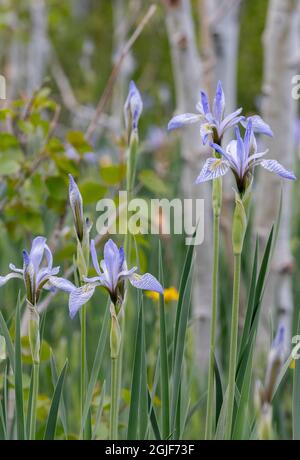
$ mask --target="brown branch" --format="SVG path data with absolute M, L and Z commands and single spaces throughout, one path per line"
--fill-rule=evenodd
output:
M 96 128 L 98 119 L 102 113 L 108 102 L 111 96 L 114 84 L 119 73 L 123 61 L 132 47 L 155 12 L 157 8 L 153 3 L 149 8 L 147 12 L 129 39 L 126 43 L 117 61 L 114 65 L 105 88 L 100 99 L 96 108 L 95 114 L 90 123 L 87 130 L 86 135 L 87 140 L 90 140 Z

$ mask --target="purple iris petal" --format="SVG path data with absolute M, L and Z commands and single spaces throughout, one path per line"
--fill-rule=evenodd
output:
M 273 137 L 273 133 L 269 125 L 258 115 L 248 117 L 242 124 L 245 128 L 249 119 L 252 123 L 253 132 L 266 135 L 270 137 Z
M 214 158 L 208 158 L 205 163 L 200 173 L 195 182 L 197 184 L 211 180 L 215 179 L 224 175 L 228 172 L 229 168 L 228 162 L 222 159 Z
M 173 130 L 192 124 L 200 121 L 201 119 L 201 115 L 197 114 L 190 113 L 187 113 L 179 115 L 173 117 L 168 124 L 168 131 Z
M 228 128 L 233 126 L 237 124 L 245 118 L 244 116 L 239 116 L 242 111 L 242 108 L 240 108 L 236 110 L 236 111 L 229 114 L 224 118 L 220 125 L 220 130 L 223 131 L 224 131 L 225 128 Z
M 32 241 L 32 244 L 29 256 L 30 261 L 33 265 L 35 273 L 36 272 L 38 271 L 40 265 L 44 255 L 45 246 L 46 242 L 46 238 L 39 236 Z
M 95 269 L 99 276 L 101 275 L 101 271 L 99 265 L 96 250 L 95 245 L 95 241 L 93 240 L 91 240 L 90 246 L 90 250 L 92 258 L 93 265 Z
M 281 177 L 292 180 L 296 180 L 296 177 L 293 172 L 286 170 L 278 161 L 274 160 L 270 159 L 272 160 L 261 160 L 260 165 L 269 171 L 274 173 L 280 176 Z
M 206 116 L 207 115 L 211 113 L 210 108 L 209 102 L 206 93 L 203 91 L 201 91 L 200 93 L 201 99 L 201 101 L 203 112 Z
M 61 277 L 53 276 L 49 276 L 48 281 L 50 285 L 56 288 L 65 292 L 73 292 L 76 288 L 76 287 L 73 283 L 68 280 Z
M 222 86 L 221 81 L 218 81 L 216 92 L 213 104 L 213 115 L 218 122 L 218 123 L 222 123 L 221 122 L 224 111 L 225 105 L 225 98 Z
M 0 287 L 1 287 L 9 281 L 10 279 L 15 278 L 21 278 L 22 280 L 22 275 L 17 273 L 10 273 L 5 276 L 0 276 Z
M 127 129 L 132 128 L 130 129 L 136 130 L 138 126 L 138 122 L 143 109 L 143 104 L 142 99 L 140 93 L 138 89 L 132 80 L 129 85 L 129 91 L 124 107 L 124 114 L 126 127 Z
M 69 309 L 70 317 L 73 319 L 80 308 L 89 301 L 89 300 L 93 295 L 97 285 L 96 283 L 94 284 L 86 284 L 83 286 L 79 288 L 75 288 L 75 289 L 71 291 L 69 298 Z
M 163 294 L 163 289 L 161 285 L 156 278 L 152 275 L 148 273 L 147 273 L 143 275 L 138 275 L 136 274 L 132 275 L 129 279 L 130 283 L 135 287 L 139 289 L 155 291 L 156 292 Z
M 108 276 L 110 283 L 111 290 L 114 290 L 116 288 L 118 280 L 118 276 L 120 269 L 120 255 L 119 250 L 116 244 L 110 238 L 104 247 L 104 260 L 107 271 Z

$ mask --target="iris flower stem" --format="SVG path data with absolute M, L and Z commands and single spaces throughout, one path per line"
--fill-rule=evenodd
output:
M 240 278 L 241 272 L 241 254 L 234 254 L 234 275 L 233 294 L 232 313 L 231 328 L 230 349 L 229 366 L 228 389 L 227 415 L 226 426 L 226 431 L 225 433 L 226 439 L 230 439 L 232 430 L 232 424 L 234 407 L 235 389 L 235 383 L 236 365 L 237 353 L 238 331 L 239 309 Z
M 217 316 L 218 292 L 218 282 L 219 260 L 219 243 L 220 217 L 219 212 L 214 212 L 213 225 L 213 262 L 212 285 L 212 302 L 211 311 L 210 334 L 210 351 L 209 358 L 208 381 L 208 391 L 206 417 L 205 439 L 211 439 L 213 430 L 214 406 L 214 364 L 216 340 Z
M 36 424 L 37 401 L 38 397 L 39 377 L 39 363 L 35 363 L 34 362 L 32 371 L 33 373 L 33 377 L 32 398 L 32 403 L 30 416 L 29 435 L 29 439 L 31 440 L 35 440 Z
M 119 398 L 118 381 L 119 367 L 120 355 L 116 358 L 111 358 L 111 397 L 110 420 L 110 440 L 118 440 L 118 410 L 119 402 L 118 404 Z
M 81 364 L 80 387 L 80 398 L 81 416 L 82 420 L 85 401 L 86 391 L 86 306 L 84 305 L 81 309 L 80 315 L 81 329 Z M 85 436 L 85 428 L 83 431 L 83 439 Z

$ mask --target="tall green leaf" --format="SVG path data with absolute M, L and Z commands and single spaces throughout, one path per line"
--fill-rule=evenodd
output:
M 58 379 L 54 392 L 49 413 L 48 417 L 44 436 L 44 440 L 52 440 L 54 439 L 57 422 L 58 414 L 59 407 L 62 395 L 63 386 L 68 365 L 68 361 L 66 360 L 65 364 Z
M 165 311 L 164 296 L 160 295 L 159 305 L 160 311 L 159 310 L 160 320 L 160 371 L 161 391 L 162 413 L 162 434 L 164 439 L 167 439 L 170 433 L 170 408 L 169 385 L 169 374 L 168 351 L 166 325 Z M 164 285 L 162 256 L 161 249 L 161 245 L 159 245 L 159 279 L 162 285 Z
M 96 351 L 92 370 L 87 390 L 82 419 L 81 424 L 81 432 L 85 425 L 90 409 L 94 390 L 103 360 L 105 352 L 109 328 L 109 324 L 110 314 L 109 305 L 110 301 L 108 300 L 99 337 L 98 343 Z
M 23 389 L 22 366 L 21 338 L 20 335 L 20 296 L 19 294 L 16 309 L 15 334 L 15 353 L 14 357 L 15 369 L 14 368 L 15 383 L 16 412 L 17 428 L 17 435 L 19 441 L 25 439 L 24 409 L 23 400 Z
M 139 406 L 141 390 L 141 384 L 142 362 L 143 357 L 142 354 L 142 349 L 141 345 L 143 337 L 142 323 L 143 321 L 143 311 L 141 303 L 140 304 L 138 322 L 136 334 L 134 362 L 131 389 L 131 396 L 130 403 L 128 424 L 127 439 L 132 440 L 137 439 L 138 421 Z

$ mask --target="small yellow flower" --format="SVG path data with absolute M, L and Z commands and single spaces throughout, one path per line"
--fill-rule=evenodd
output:
M 146 291 L 146 296 L 151 299 L 155 301 L 158 301 L 159 299 L 159 293 L 152 291 Z
M 164 290 L 164 299 L 166 303 L 168 303 L 172 301 L 177 301 L 179 297 L 179 294 L 176 288 L 172 286 Z
M 165 289 L 164 292 L 164 299 L 166 303 L 169 303 L 173 301 L 177 301 L 179 297 L 179 294 L 176 288 L 172 286 L 170 287 Z M 152 299 L 154 301 L 158 302 L 159 300 L 159 293 L 152 291 L 147 291 L 146 294 L 147 297 Z
M 295 369 L 295 359 L 292 359 L 290 363 L 290 369 Z

